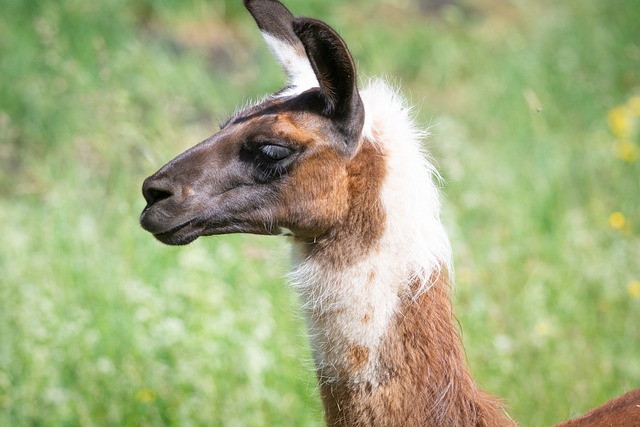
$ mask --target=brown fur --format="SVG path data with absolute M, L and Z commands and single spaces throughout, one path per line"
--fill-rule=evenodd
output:
M 322 135 L 314 129 L 313 125 L 306 124 L 305 126 L 299 126 L 296 122 L 301 120 L 305 120 L 309 121 L 309 118 L 303 117 L 296 118 L 293 114 L 284 112 L 277 115 L 273 126 L 274 133 L 280 137 L 286 140 L 294 141 L 296 145 L 311 146 L 315 145 L 316 142 L 322 140 Z M 299 116 L 303 116 L 303 114 L 299 114 Z
M 358 345 L 354 345 L 349 349 L 349 353 L 348 357 L 351 364 L 352 369 L 355 371 L 359 370 L 368 362 L 370 350 L 366 347 Z
M 339 269 L 365 256 L 380 238 L 384 230 L 385 224 L 385 213 L 378 196 L 380 192 L 386 172 L 386 168 L 383 155 L 369 141 L 363 141 L 357 153 L 346 166 L 344 177 L 346 182 L 337 181 L 334 176 L 330 181 L 341 183 L 340 187 L 348 191 L 341 193 L 342 198 L 336 201 L 332 200 L 329 205 L 336 203 L 340 204 L 344 203 L 347 208 L 344 218 L 338 218 L 325 234 L 311 238 L 298 238 L 297 240 L 305 244 L 308 256 L 326 264 L 328 268 Z M 325 165 L 319 169 L 312 170 L 304 177 L 309 178 L 312 173 L 330 174 Z M 310 181 L 316 185 L 328 181 L 322 176 L 315 176 L 316 181 Z
M 626 393 L 590 411 L 579 417 L 557 425 L 556 427 L 636 427 L 640 426 L 640 389 Z
M 401 296 L 401 309 L 383 342 L 378 362 L 377 384 L 350 382 L 349 378 L 321 383 L 320 388 L 328 426 L 481 426 L 494 427 L 515 425 L 505 413 L 500 402 L 476 387 L 468 372 L 451 308 L 449 296 L 449 285 L 444 275 L 440 275 L 432 288 L 415 299 L 407 293 Z

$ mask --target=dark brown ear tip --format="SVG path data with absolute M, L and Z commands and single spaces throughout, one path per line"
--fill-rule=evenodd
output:
M 262 3 L 276 3 L 281 4 L 281 2 L 277 0 L 243 0 L 245 7 L 247 7 L 253 4 Z
M 289 10 L 278 0 L 243 0 L 244 5 L 247 10 L 253 15 L 257 13 L 261 15 L 267 15 L 280 14 L 293 18 L 293 16 Z

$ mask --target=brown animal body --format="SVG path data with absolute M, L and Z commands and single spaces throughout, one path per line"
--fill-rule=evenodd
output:
M 640 426 L 640 390 L 634 390 L 616 398 L 590 411 L 579 417 L 559 424 L 555 427 L 625 427 Z
M 187 244 L 201 236 L 231 233 L 250 233 L 288 236 L 294 246 L 294 267 L 288 279 L 301 299 L 309 331 L 326 421 L 333 426 L 513 426 L 500 401 L 477 387 L 468 370 L 451 305 L 450 291 L 451 249 L 439 216 L 439 192 L 434 182 L 435 170 L 422 151 L 421 136 L 401 98 L 382 81 L 374 81 L 362 91 L 358 88 L 354 63 L 344 41 L 324 22 L 306 18 L 296 18 L 277 0 L 245 0 L 245 4 L 290 80 L 287 87 L 263 101 L 238 112 L 214 135 L 172 160 L 142 184 L 147 205 L 141 216 L 141 225 L 164 244 Z M 640 426 L 640 394 L 637 390 L 569 422 L 565 426 Z

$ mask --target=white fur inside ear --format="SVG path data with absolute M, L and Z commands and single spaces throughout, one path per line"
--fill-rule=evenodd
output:
M 320 87 L 312 67 L 306 55 L 302 46 L 297 47 L 281 40 L 266 32 L 261 32 L 264 39 L 285 71 L 289 78 L 289 87 L 279 94 L 279 96 L 287 96 L 301 93 L 313 87 Z

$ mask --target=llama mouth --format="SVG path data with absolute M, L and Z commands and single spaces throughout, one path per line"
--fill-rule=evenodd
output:
M 188 244 L 192 242 L 202 235 L 201 227 L 194 226 L 191 220 L 166 231 L 154 233 L 152 233 L 156 239 L 165 244 L 175 246 Z
M 140 223 L 142 227 L 153 235 L 156 239 L 165 244 L 170 245 L 185 245 L 192 242 L 201 236 L 202 230 L 198 225 L 193 218 L 190 219 L 168 229 L 158 226 L 159 224 L 154 217 L 158 215 L 154 210 L 150 210 L 151 207 L 147 206 L 143 211 L 140 218 Z

